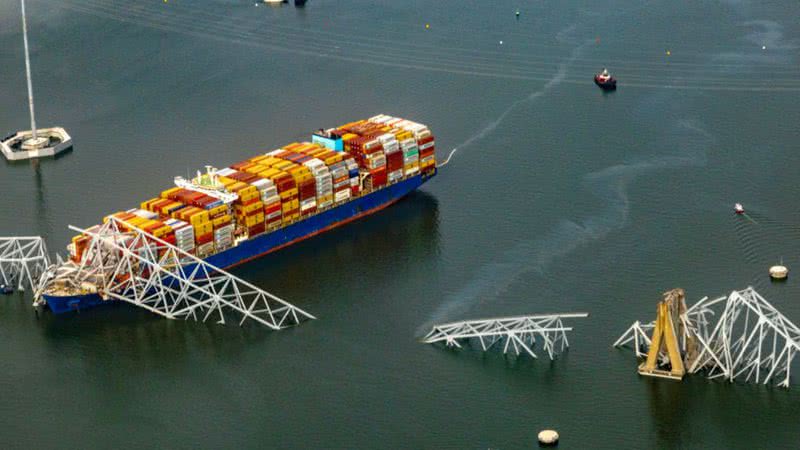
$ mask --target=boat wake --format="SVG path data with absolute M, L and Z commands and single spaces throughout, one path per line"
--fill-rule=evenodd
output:
M 652 172 L 683 167 L 701 167 L 707 164 L 706 148 L 712 138 L 708 133 L 693 122 L 682 120 L 676 124 L 684 133 L 699 135 L 701 139 L 685 139 L 683 147 L 683 154 L 671 156 L 657 156 L 644 160 L 614 165 L 586 175 L 582 181 L 582 187 L 596 196 L 608 206 L 602 215 L 592 216 L 580 222 L 564 220 L 542 238 L 524 241 L 504 253 L 494 261 L 487 264 L 479 269 L 468 284 L 452 295 L 434 311 L 429 320 L 420 330 L 426 329 L 430 324 L 443 320 L 456 320 L 480 302 L 488 302 L 495 299 L 524 274 L 533 273 L 543 274 L 552 262 L 591 242 L 601 240 L 612 232 L 624 228 L 628 222 L 630 208 L 629 203 L 628 188 L 633 181 L 643 175 Z
M 460 149 L 468 146 L 484 138 L 496 130 L 509 114 L 521 105 L 532 102 L 543 96 L 553 88 L 559 85 L 565 78 L 570 64 L 580 57 L 581 51 L 587 46 L 589 41 L 575 48 L 571 53 L 569 58 L 563 62 L 559 64 L 557 71 L 540 89 L 530 93 L 525 97 L 517 100 L 505 109 L 501 114 L 463 142 L 453 148 L 445 161 L 438 167 L 441 167 L 449 163 L 453 155 Z M 571 32 L 575 27 L 575 25 L 571 25 L 562 30 Z

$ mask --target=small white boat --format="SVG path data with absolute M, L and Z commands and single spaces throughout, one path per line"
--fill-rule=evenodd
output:
M 788 268 L 782 264 L 770 267 L 769 272 L 771 279 L 781 280 L 787 278 L 788 274 Z
M 740 203 L 736 203 L 734 206 L 734 210 L 736 214 L 743 214 L 745 211 L 742 204 Z

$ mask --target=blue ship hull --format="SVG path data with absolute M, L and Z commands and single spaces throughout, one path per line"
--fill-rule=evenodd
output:
M 241 243 L 237 246 L 210 256 L 204 260 L 210 264 L 220 268 L 227 269 L 265 255 L 338 226 L 345 224 L 376 212 L 397 201 L 416 189 L 436 174 L 435 170 L 429 174 L 420 174 L 373 192 L 270 233 L 262 234 Z M 113 300 L 104 300 L 97 294 L 90 294 L 66 296 L 58 296 L 43 294 L 42 296 L 50 310 L 56 314 L 87 309 Z

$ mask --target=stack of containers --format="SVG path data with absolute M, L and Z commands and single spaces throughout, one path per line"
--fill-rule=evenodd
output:
M 285 224 L 291 223 L 299 218 L 299 206 L 298 191 L 296 183 L 292 176 L 279 169 L 270 165 L 281 161 L 277 158 L 272 158 L 273 161 L 266 163 L 262 161 L 261 165 L 267 168 L 259 172 L 259 176 L 266 178 L 271 180 L 275 186 L 281 203 L 281 209 L 282 223 Z
M 278 158 L 282 161 L 273 164 L 272 167 L 288 172 L 293 177 L 298 190 L 298 195 L 300 215 L 305 216 L 315 213 L 317 209 L 316 190 L 316 182 L 313 175 L 308 167 L 301 164 L 310 159 L 309 157 L 298 153 L 281 149 L 270 152 L 266 155 Z M 302 144 L 291 144 L 290 147 Z
M 195 254 L 199 257 L 204 257 L 214 253 L 214 247 L 213 224 L 210 219 L 209 211 L 195 206 L 188 206 L 173 213 L 172 217 L 179 220 L 189 223 L 193 229 L 195 244 Z
M 331 180 L 333 199 L 334 203 L 340 203 L 349 199 L 354 195 L 358 195 L 359 187 L 358 166 L 354 159 L 346 153 L 333 151 L 326 148 L 318 147 L 297 150 L 305 154 L 321 161 L 327 166 Z M 318 199 L 325 198 L 318 195 Z
M 435 143 L 434 138 L 429 129 L 424 125 L 411 121 L 384 115 L 380 115 L 369 119 L 370 122 L 391 127 L 397 131 L 403 131 L 396 134 L 404 154 L 404 172 L 405 176 L 412 175 L 420 170 L 428 172 L 434 169 L 435 165 Z
M 394 133 L 386 133 L 378 136 L 378 139 L 382 145 L 386 159 L 386 164 L 387 180 L 389 184 L 399 181 L 403 176 L 403 153 Z
M 281 225 L 281 200 L 274 182 L 268 178 L 260 178 L 251 184 L 258 189 L 264 209 L 265 223 L 267 229 L 273 229 Z
M 238 199 L 234 203 L 234 209 L 236 217 L 238 223 L 245 226 L 248 236 L 254 236 L 263 233 L 266 229 L 264 222 L 264 208 L 263 203 L 260 199 L 260 194 L 258 190 L 255 186 L 241 182 L 231 185 L 231 189 L 238 195 Z
M 375 134 L 368 134 L 370 135 L 361 136 L 350 139 L 345 144 L 345 148 L 354 158 L 360 167 L 367 170 L 370 174 L 368 188 L 376 188 L 385 185 L 387 180 L 386 163 L 386 159 L 381 142 L 377 139 Z
M 325 151 L 318 144 L 307 143 L 299 144 L 292 150 L 299 156 L 285 155 L 285 156 L 306 167 L 310 171 L 315 183 L 316 200 L 317 208 L 321 209 L 326 208 L 333 204 L 333 185 L 330 170 L 324 161 L 316 157 L 315 154 L 321 154 Z
M 187 253 L 194 253 L 195 247 L 194 228 L 189 223 L 176 219 L 168 219 L 164 222 L 173 229 L 176 242 L 175 246 Z
M 419 162 L 420 170 L 424 172 L 432 171 L 435 167 L 435 142 L 434 137 L 428 128 L 424 125 L 406 120 L 402 120 L 392 124 L 396 127 L 411 132 L 417 143 L 419 154 Z

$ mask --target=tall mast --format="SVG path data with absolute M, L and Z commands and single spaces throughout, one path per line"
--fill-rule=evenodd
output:
M 33 140 L 38 139 L 36 128 L 34 110 L 33 91 L 32 86 L 29 53 L 27 30 L 27 26 L 25 4 L 25 0 L 21 0 L 21 6 L 23 30 L 24 46 L 25 59 L 27 82 L 28 96 L 30 113 L 32 136 Z

